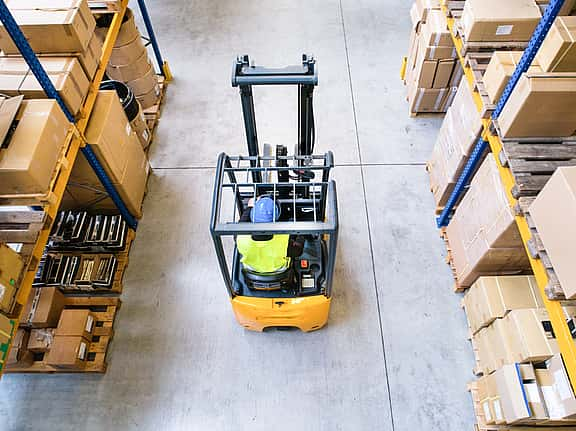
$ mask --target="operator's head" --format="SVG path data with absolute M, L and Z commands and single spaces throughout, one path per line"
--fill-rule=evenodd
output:
M 256 201 L 250 215 L 252 222 L 257 223 L 269 223 L 279 219 L 280 214 L 280 210 L 271 197 L 267 196 L 260 196 Z

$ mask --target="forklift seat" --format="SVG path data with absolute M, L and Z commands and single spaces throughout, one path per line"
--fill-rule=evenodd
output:
M 242 270 L 247 284 L 250 289 L 257 290 L 263 290 L 268 291 L 286 289 L 292 287 L 293 283 L 294 275 L 291 264 L 277 271 L 268 273 L 259 273 L 254 271 L 242 264 Z

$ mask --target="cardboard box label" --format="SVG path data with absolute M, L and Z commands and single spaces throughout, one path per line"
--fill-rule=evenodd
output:
M 538 385 L 535 383 L 530 383 L 528 384 L 524 384 L 525 393 L 527 398 L 528 402 L 533 403 L 538 403 L 541 401 L 538 389 Z
M 82 342 L 80 344 L 78 356 L 79 359 L 84 360 L 85 358 L 86 351 L 87 347 L 86 343 Z
M 482 405 L 486 421 L 487 422 L 491 422 L 492 420 L 491 412 L 489 406 L 489 402 L 487 401 L 485 401 Z
M 569 399 L 573 397 L 572 391 L 568 382 L 565 374 L 563 370 L 556 370 L 554 373 L 554 377 L 557 387 L 558 393 L 562 400 L 563 401 Z
M 509 35 L 512 33 L 514 26 L 512 25 L 500 25 L 497 27 L 496 34 L 497 35 L 499 36 L 504 35 Z
M 93 317 L 89 315 L 86 322 L 85 328 L 86 332 L 92 332 L 93 322 Z
M 564 418 L 566 415 L 565 409 L 556 392 L 552 386 L 541 386 L 541 388 L 549 416 L 551 420 Z

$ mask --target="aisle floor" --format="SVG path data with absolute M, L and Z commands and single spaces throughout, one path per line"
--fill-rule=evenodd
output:
M 425 168 L 441 119 L 409 117 L 404 88 L 398 76 L 401 59 L 407 48 L 410 25 L 408 0 L 249 0 L 245 1 L 147 0 L 156 32 L 176 79 L 169 88 L 163 115 L 151 153 L 152 173 L 142 219 L 131 255 L 107 375 L 6 375 L 0 384 L 0 428 L 10 430 L 267 430 L 383 430 L 472 430 L 472 403 L 465 384 L 472 379 L 473 359 L 459 297 L 452 292 L 452 282 L 433 217 L 433 202 Z M 341 227 L 332 312 L 327 328 L 314 333 L 286 332 L 254 333 L 245 331 L 234 321 L 209 237 L 208 221 L 215 161 L 219 152 L 246 153 L 238 92 L 230 86 L 231 63 L 237 53 L 249 53 L 259 65 L 297 64 L 303 52 L 314 53 L 319 63 L 320 84 L 315 95 L 317 135 L 316 152 L 335 151 Z M 296 140 L 296 91 L 256 89 L 256 105 L 260 142 L 293 146 Z

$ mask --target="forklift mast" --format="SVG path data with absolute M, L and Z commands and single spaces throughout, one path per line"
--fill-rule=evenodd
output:
M 313 154 L 315 139 L 315 130 L 313 106 L 313 94 L 314 88 L 318 83 L 318 77 L 315 59 L 310 55 L 302 54 L 302 65 L 277 68 L 268 68 L 254 65 L 248 55 L 239 55 L 233 65 L 232 78 L 232 86 L 240 88 L 241 99 L 249 156 L 254 157 L 252 167 L 257 167 L 257 158 L 259 154 L 259 149 L 252 88 L 253 85 L 298 85 L 298 144 L 296 150 L 296 156 L 308 156 Z M 261 182 L 260 171 L 252 171 L 254 182 Z

